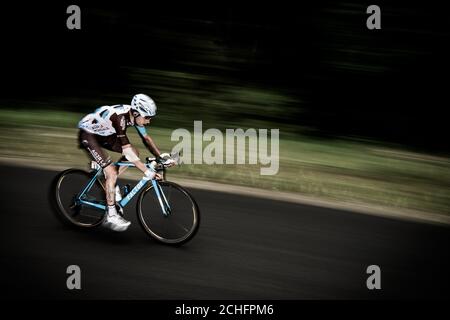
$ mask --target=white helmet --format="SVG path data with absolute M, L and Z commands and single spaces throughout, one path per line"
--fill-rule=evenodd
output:
M 142 117 L 148 117 L 148 116 L 152 117 L 156 115 L 156 105 L 152 99 L 148 96 L 144 94 L 136 94 L 133 98 L 131 103 L 132 109 L 137 111 Z

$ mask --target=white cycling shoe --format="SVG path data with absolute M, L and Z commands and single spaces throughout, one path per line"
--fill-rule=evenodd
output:
M 114 231 L 121 232 L 126 231 L 129 226 L 130 226 L 131 222 L 126 220 L 117 213 L 106 213 L 104 219 L 102 223 L 103 226 L 110 229 Z

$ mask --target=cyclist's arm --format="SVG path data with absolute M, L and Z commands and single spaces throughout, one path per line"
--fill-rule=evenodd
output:
M 159 157 L 161 153 L 160 151 L 150 136 L 148 135 L 144 126 L 139 126 L 135 125 L 135 127 L 142 139 L 144 143 L 150 151 L 155 157 Z
M 131 162 L 140 170 L 144 173 L 148 170 L 148 169 L 144 163 L 140 160 L 133 150 L 133 149 L 131 145 L 132 144 L 122 145 L 122 154 Z
M 122 153 L 127 159 L 129 161 L 136 165 L 136 167 L 144 173 L 149 169 L 145 165 L 139 158 L 134 151 L 126 134 L 126 127 L 123 117 L 119 117 L 117 114 L 113 114 L 110 118 L 111 123 L 115 130 L 118 138 L 122 146 Z
M 130 144 L 130 142 L 126 134 L 126 127 L 124 124 L 122 127 L 122 125 L 124 121 L 123 117 L 120 117 L 116 114 L 112 114 L 114 115 L 111 115 L 110 119 L 112 126 L 115 130 L 117 137 L 119 140 L 122 146 Z

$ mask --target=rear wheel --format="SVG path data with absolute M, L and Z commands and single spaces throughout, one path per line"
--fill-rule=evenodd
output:
M 166 216 L 163 212 L 159 200 L 152 185 L 145 189 L 139 196 L 137 206 L 137 211 L 138 219 L 145 232 L 153 238 L 162 243 L 170 245 L 180 245 L 186 243 L 194 237 L 198 230 L 200 222 L 200 214 L 198 206 L 192 196 L 184 189 L 180 186 L 172 182 L 164 181 L 159 183 L 170 207 Z
M 53 187 L 55 205 L 58 212 L 64 221 L 77 226 L 86 228 L 98 226 L 102 222 L 104 215 L 104 210 L 98 209 L 81 203 L 78 198 L 79 195 L 92 179 L 93 175 L 85 171 L 77 169 L 69 169 L 60 173 L 55 179 Z M 104 205 L 106 204 L 104 187 L 97 179 L 89 191 L 84 194 L 81 200 L 93 202 Z

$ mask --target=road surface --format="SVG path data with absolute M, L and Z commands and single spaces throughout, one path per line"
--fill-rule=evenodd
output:
M 3 296 L 8 298 L 67 299 L 359 299 L 449 298 L 450 271 L 450 228 L 384 218 L 323 208 L 190 188 L 201 209 L 202 221 L 199 234 L 189 243 L 179 249 L 160 245 L 143 233 L 136 219 L 134 204 L 127 208 L 128 217 L 133 223 L 126 233 L 116 233 L 101 228 L 87 231 L 65 227 L 54 217 L 49 204 L 47 194 L 52 179 L 57 172 L 3 165 L 0 170 L 2 180 L 1 281 Z M 81 269 L 81 290 L 68 290 L 66 286 L 68 265 L 78 265 Z M 367 290 L 366 281 L 369 276 L 366 272 L 369 265 L 378 265 L 381 270 L 381 290 Z

